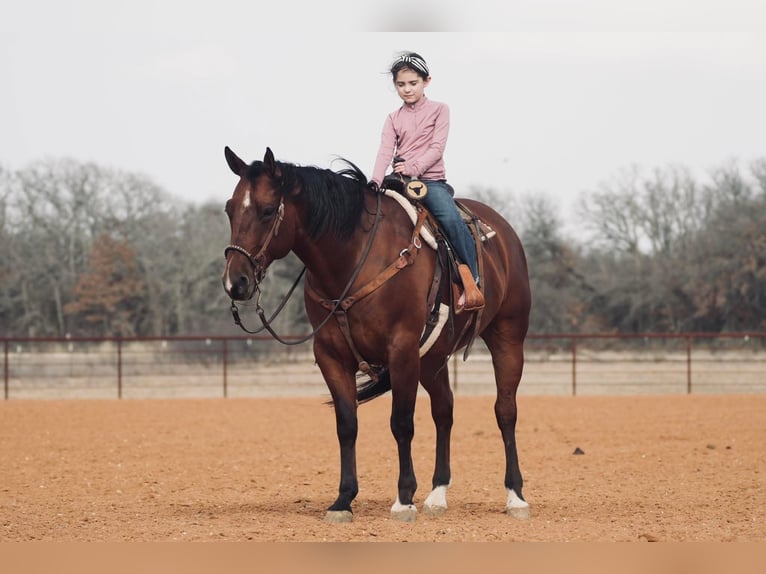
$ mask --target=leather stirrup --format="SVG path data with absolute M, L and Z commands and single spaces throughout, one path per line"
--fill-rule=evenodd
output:
M 465 303 L 461 306 L 457 304 L 455 312 L 459 314 L 464 311 L 476 311 L 483 308 L 485 304 L 484 298 L 482 292 L 476 284 L 473 276 L 467 264 L 459 264 L 458 271 L 463 285 L 465 297 Z

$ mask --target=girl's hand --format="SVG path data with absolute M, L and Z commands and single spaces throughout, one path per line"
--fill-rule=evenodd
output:
M 406 175 L 405 171 L 404 170 L 404 162 L 402 161 L 403 162 L 398 162 L 393 165 L 393 173 L 404 175 Z

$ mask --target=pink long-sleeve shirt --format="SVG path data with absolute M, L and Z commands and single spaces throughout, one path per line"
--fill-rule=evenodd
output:
M 446 180 L 446 170 L 443 158 L 449 131 L 449 108 L 446 104 L 429 100 L 425 95 L 414 105 L 405 104 L 387 116 L 382 130 L 380 146 L 373 171 L 372 180 L 380 184 L 395 154 L 405 159 L 404 167 L 406 175 L 425 180 Z

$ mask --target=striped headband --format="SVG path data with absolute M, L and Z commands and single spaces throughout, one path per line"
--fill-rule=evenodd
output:
M 424 59 L 418 55 L 408 54 L 403 54 L 395 62 L 394 66 L 401 63 L 413 68 L 417 71 L 421 72 L 427 76 L 431 76 L 427 65 Z

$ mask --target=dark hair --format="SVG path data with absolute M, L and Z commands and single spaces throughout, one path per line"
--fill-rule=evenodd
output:
M 419 75 L 423 80 L 427 80 L 430 75 L 429 69 L 423 57 L 414 52 L 402 52 L 392 64 L 390 70 L 393 79 L 396 80 L 398 72 L 405 69 L 409 69 Z

